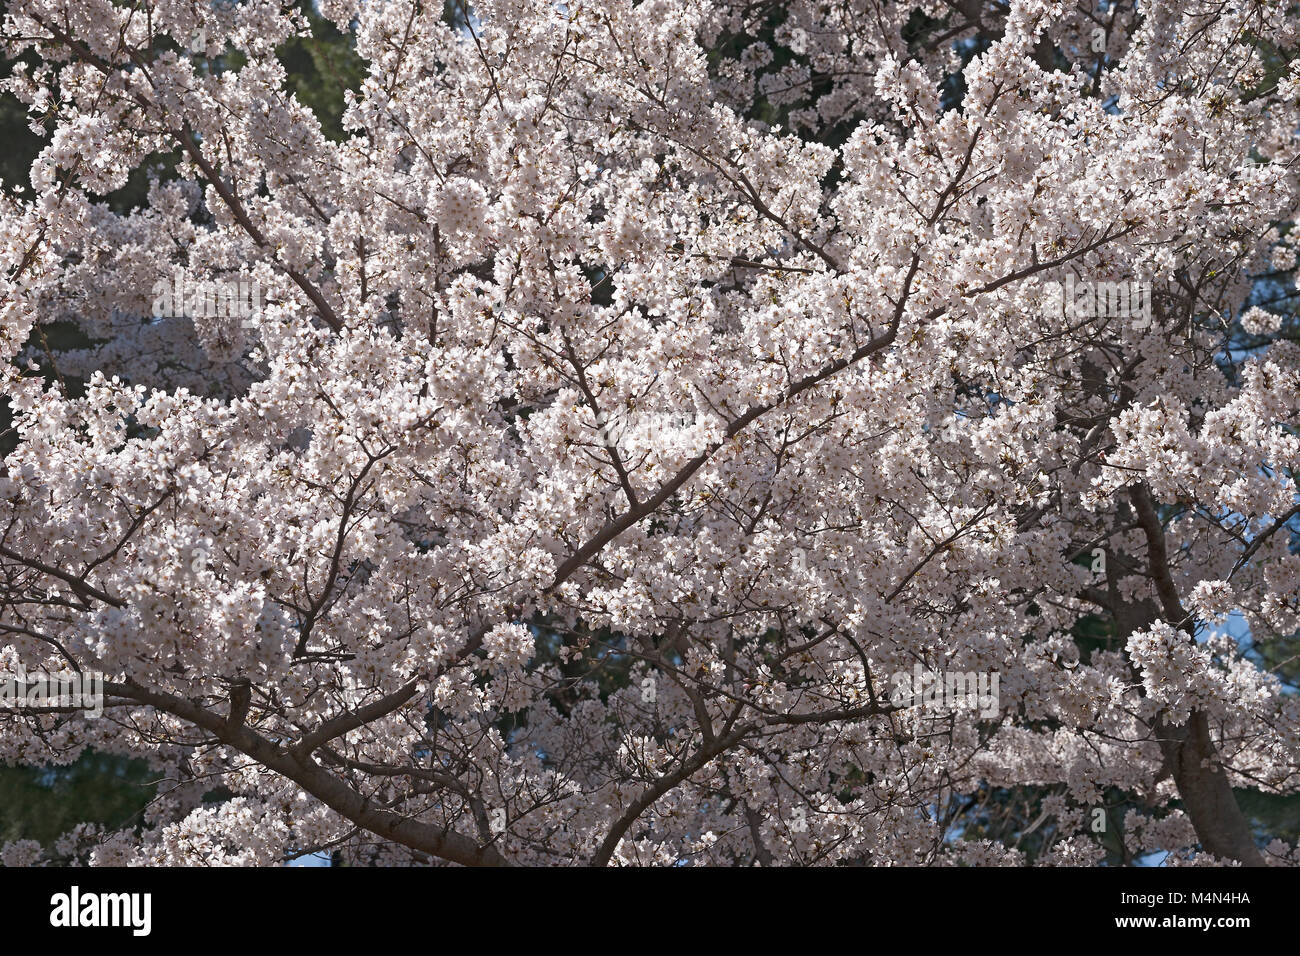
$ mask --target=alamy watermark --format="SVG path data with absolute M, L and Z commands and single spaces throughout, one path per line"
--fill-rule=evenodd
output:
M 1132 326 L 1139 330 L 1149 328 L 1152 322 L 1152 292 L 1150 283 L 1137 281 L 1106 281 L 1077 283 L 1073 274 L 1067 274 L 1065 281 L 1048 283 L 1046 287 L 1049 295 L 1049 308 L 1072 318 L 1124 318 L 1132 320 Z
M 196 280 L 183 269 L 176 269 L 171 278 L 160 279 L 151 290 L 154 297 L 152 313 L 155 317 L 182 318 L 212 318 L 229 317 L 243 319 L 242 327 L 251 327 L 251 319 L 265 308 L 260 280 L 248 278 L 208 280 Z
M 999 674 L 986 672 L 930 671 L 916 664 L 911 672 L 902 671 L 892 674 L 891 702 L 896 706 L 945 713 L 970 711 L 985 719 L 995 716 L 999 709 Z
M 136 937 L 149 936 L 151 931 L 152 895 L 148 892 L 84 892 L 74 884 L 67 893 L 55 893 L 50 900 L 50 925 L 57 928 L 116 927 L 129 928 Z
M 666 438 L 679 435 L 697 424 L 693 414 L 652 412 L 639 415 L 634 418 L 627 418 L 620 416 L 611 417 L 602 413 L 597 415 L 597 426 L 596 439 L 602 446 L 622 451 L 639 448 L 650 448 L 659 446 Z
M 14 675 L 0 681 L 0 709 L 11 710 L 76 709 L 86 711 L 86 717 L 97 718 L 103 714 L 103 675 L 95 672 L 63 672 L 56 674 L 28 673 L 20 665 Z

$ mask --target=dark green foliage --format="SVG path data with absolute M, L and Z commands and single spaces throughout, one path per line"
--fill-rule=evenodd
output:
M 0 767 L 0 843 L 20 839 L 32 839 L 48 846 L 58 837 L 80 823 L 99 823 L 112 830 L 131 825 L 154 796 L 153 782 L 158 777 L 144 762 L 101 753 L 89 752 L 67 767 Z
M 330 22 L 317 14 L 308 0 L 301 0 L 300 5 L 311 24 L 313 35 L 311 39 L 293 38 L 278 48 L 277 53 L 287 72 L 287 87 L 303 105 L 307 106 L 317 117 L 327 138 L 337 141 L 346 138 L 340 122 L 345 108 L 344 92 L 348 89 L 358 90 L 366 71 L 364 61 L 355 53 L 350 37 L 344 35 Z

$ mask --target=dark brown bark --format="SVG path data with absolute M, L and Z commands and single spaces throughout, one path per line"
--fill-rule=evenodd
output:
M 1248 823 L 1237 803 L 1210 732 L 1208 720 L 1203 711 L 1193 711 L 1185 724 L 1172 725 L 1161 719 L 1154 728 L 1164 759 L 1203 849 L 1214 856 L 1237 861 L 1247 866 L 1264 866 L 1265 862 L 1256 845 Z M 1188 640 L 1195 640 L 1195 621 L 1181 604 L 1170 569 L 1164 531 L 1148 486 L 1143 482 L 1130 488 L 1130 499 L 1146 540 L 1148 571 L 1159 599 L 1159 615 L 1149 601 L 1138 616 L 1148 618 L 1140 627 L 1148 626 L 1159 616 L 1185 633 Z M 1126 625 L 1137 625 L 1139 621 L 1126 621 Z

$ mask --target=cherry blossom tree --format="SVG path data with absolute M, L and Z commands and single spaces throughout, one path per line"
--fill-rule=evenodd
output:
M 1098 830 L 1121 827 L 1125 860 L 1162 850 L 1171 864 L 1296 863 L 1296 848 L 1253 832 L 1233 790 L 1300 791 L 1300 702 L 1279 661 L 1300 627 L 1300 556 L 1294 554 L 1300 355 L 1293 318 L 1300 16 L 1276 0 L 1109 2 L 610 0 L 490 0 L 445 11 L 422 0 L 319 0 L 366 65 L 334 137 L 287 89 L 279 49 L 308 26 L 297 6 L 272 0 L 10 0 L 2 34 L 16 67 L 6 83 L 47 140 L 25 183 L 6 183 L 0 201 L 0 347 L 13 426 L 0 480 L 0 651 L 6 670 L 103 674 L 103 716 L 72 708 L 13 708 L 1 714 L 0 757 L 66 764 L 88 749 L 147 758 L 163 781 L 139 831 L 81 827 L 51 847 L 11 842 L 4 862 L 270 864 L 318 851 L 363 864 L 1022 864 L 1015 846 L 962 836 L 1000 787 L 1041 786 L 1056 838 L 1033 862 L 1092 865 L 1105 855 Z M 997 708 L 977 711 L 898 694 L 898 674 L 996 674 Z M 1136 290 L 1144 311 L 1080 306 L 1074 291 L 1108 283 Z M 145 203 L 115 212 L 109 197 L 153 169 Z M 56 349 L 47 332 L 72 324 L 82 346 Z M 1133 797 L 1121 820 L 1106 809 L 1112 792 Z M 1105 633 L 1085 647 L 1080 620 Z

